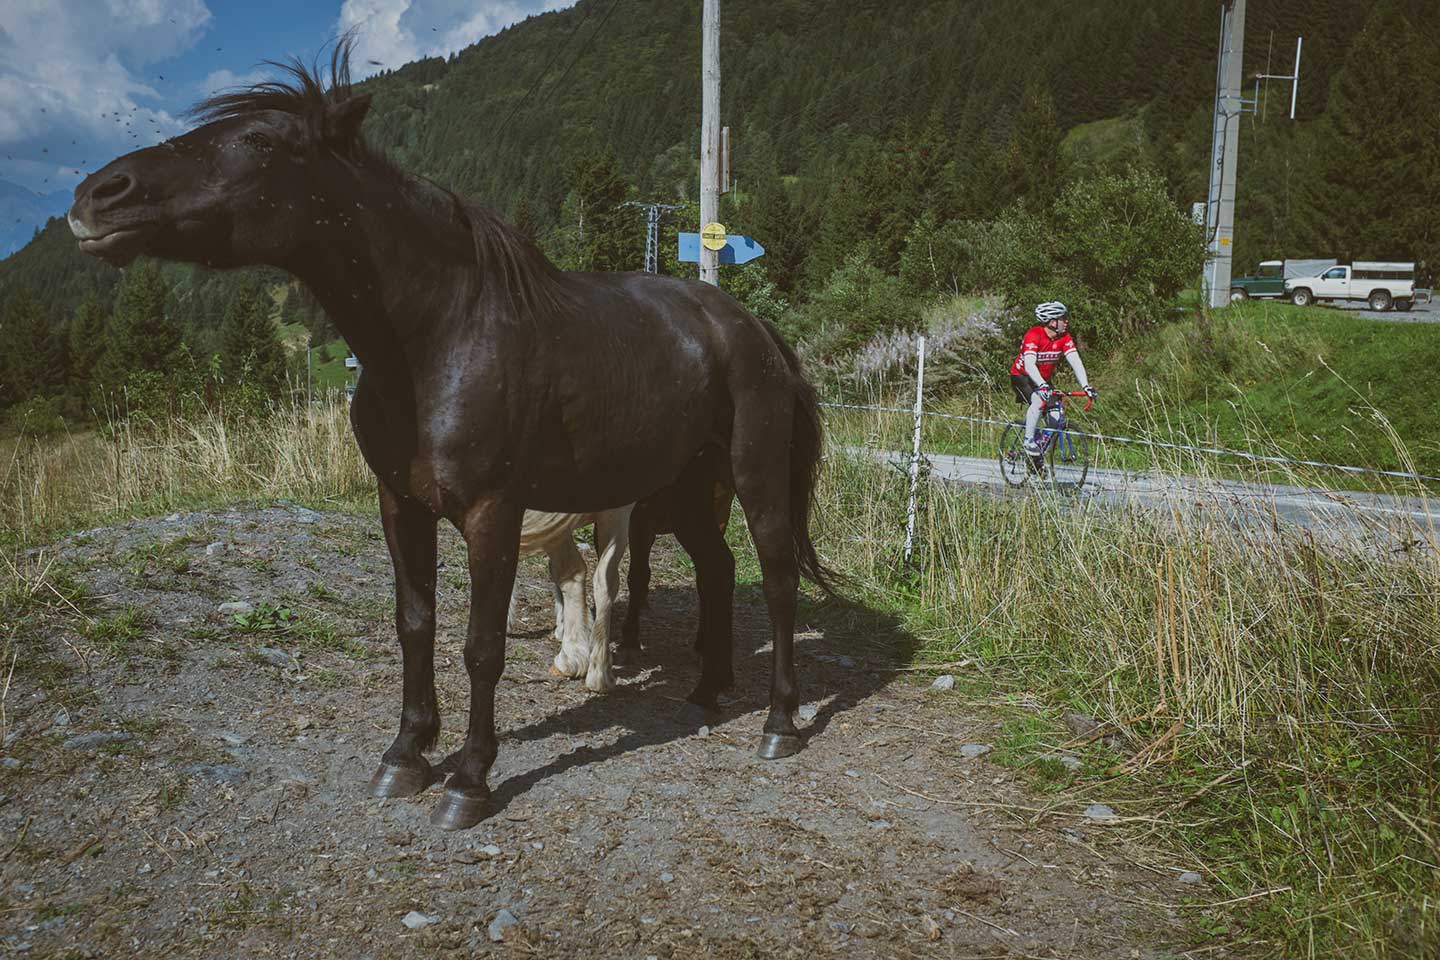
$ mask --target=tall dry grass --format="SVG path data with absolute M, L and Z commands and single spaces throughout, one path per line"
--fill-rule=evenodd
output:
M 0 452 L 0 538 L 7 542 L 34 543 L 61 531 L 114 518 L 212 502 L 250 498 L 289 497 L 313 501 L 358 499 L 373 496 L 374 482 L 355 445 L 344 396 L 336 391 L 311 405 L 283 404 L 261 414 L 238 416 L 216 410 L 164 421 L 136 418 L 115 421 L 100 429 L 40 439 L 22 434 Z
M 1040 490 L 1005 497 L 932 483 L 926 488 L 917 533 L 918 565 L 898 574 L 909 482 L 902 472 L 832 445 L 816 515 L 846 519 L 828 525 L 821 544 L 827 560 L 845 572 L 869 606 L 891 610 L 922 643 L 919 660 L 988 664 L 988 676 L 1051 705 L 1085 712 L 1127 734 L 1139 760 L 1128 768 L 1142 797 L 1202 795 L 1168 831 L 1190 847 L 1232 898 L 1276 890 L 1243 907 L 1248 932 L 1277 956 L 1400 957 L 1440 940 L 1440 514 L 1415 519 L 1407 539 L 1341 536 L 1350 521 L 1363 532 L 1374 517 L 1361 505 L 1314 530 L 1263 514 L 1239 523 L 1223 503 L 1208 507 L 1179 492 L 1168 510 L 1116 507 Z M 894 438 L 897 429 L 877 415 L 853 414 L 849 437 Z M 1159 477 L 1177 468 L 1169 453 L 1147 469 Z M 1320 478 L 1294 471 L 1290 480 L 1311 484 Z

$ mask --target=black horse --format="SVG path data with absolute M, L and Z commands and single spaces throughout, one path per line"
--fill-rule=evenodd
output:
M 371 99 L 350 90 L 347 41 L 331 57 L 328 90 L 314 67 L 283 63 L 289 83 L 270 82 L 212 97 L 193 110 L 203 125 L 173 140 L 120 157 L 79 184 L 68 220 L 82 251 L 122 266 L 141 254 L 223 268 L 265 264 L 285 269 L 309 286 L 364 366 L 351 411 L 358 445 L 378 479 L 381 514 L 396 580 L 396 621 L 405 674 L 399 732 L 370 783 L 374 796 L 407 796 L 425 789 L 436 777 L 422 753 L 437 737 L 440 722 L 433 683 L 437 523 L 443 517 L 460 531 L 468 547 L 471 607 L 464 659 L 471 685 L 470 727 L 432 821 L 445 828 L 468 828 L 484 816 L 488 772 L 497 754 L 493 697 L 504 663 L 505 623 L 524 508 L 585 513 L 637 501 L 675 483 L 675 534 L 694 561 L 700 603 L 701 677 L 690 699 L 709 708 L 733 682 L 731 638 L 734 561 L 713 519 L 715 482 L 733 483 L 755 544 L 773 633 L 772 688 L 759 754 L 769 759 L 794 754 L 802 745 L 792 717 L 799 704 L 792 638 L 799 575 L 828 584 L 807 528 L 822 443 L 817 404 L 793 353 L 772 328 L 712 286 L 647 274 L 563 273 L 495 214 L 401 170 L 367 148 L 360 132 Z

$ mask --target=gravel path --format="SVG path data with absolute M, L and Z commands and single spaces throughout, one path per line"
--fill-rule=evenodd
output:
M 769 670 L 764 612 L 754 585 L 737 590 L 737 701 L 715 715 L 682 703 L 698 672 L 691 651 L 696 602 L 680 559 L 662 550 L 644 632 L 651 667 L 624 674 L 619 691 L 601 697 L 548 675 L 550 601 L 533 560 L 525 565 L 527 629 L 513 640 L 497 703 L 502 751 L 491 775 L 495 812 L 470 832 L 440 833 L 427 823 L 437 790 L 408 801 L 369 800 L 364 787 L 397 722 L 400 675 L 391 622 L 389 565 L 377 519 L 280 506 L 190 513 L 91 531 L 48 548 L 50 581 L 64 589 L 66 570 L 92 599 L 86 626 L 58 601 L 31 608 L 7 651 L 17 660 L 0 724 L 0 955 L 32 957 L 365 957 L 502 955 L 552 957 L 1167 957 L 1179 952 L 1181 901 L 1225 899 L 1139 844 L 1075 787 L 1041 795 L 984 749 L 998 740 L 995 710 L 894 668 L 893 652 L 911 641 L 880 614 L 844 604 L 806 604 L 798 648 L 810 743 L 795 759 L 767 763 L 754 758 Z M 437 754 L 457 748 L 467 702 L 460 654 L 465 582 L 457 538 L 444 539 L 437 668 L 446 726 Z M 232 601 L 252 606 L 240 619 L 217 608 Z M 1104 788 L 1090 763 L 1073 775 Z

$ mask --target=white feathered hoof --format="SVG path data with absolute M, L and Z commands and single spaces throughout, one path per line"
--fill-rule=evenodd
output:
M 563 648 L 555 657 L 551 669 L 552 675 L 569 678 L 578 678 L 586 675 L 587 662 L 585 656 L 578 656 L 570 654 Z
M 589 690 L 596 693 L 608 693 L 615 689 L 616 683 L 612 673 L 608 670 L 592 669 L 586 674 L 585 687 Z

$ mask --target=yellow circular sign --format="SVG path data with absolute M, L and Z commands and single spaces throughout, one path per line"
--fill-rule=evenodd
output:
M 703 227 L 700 235 L 703 246 L 707 249 L 714 251 L 722 250 L 727 241 L 727 237 L 724 225 L 717 222 L 711 222 Z

